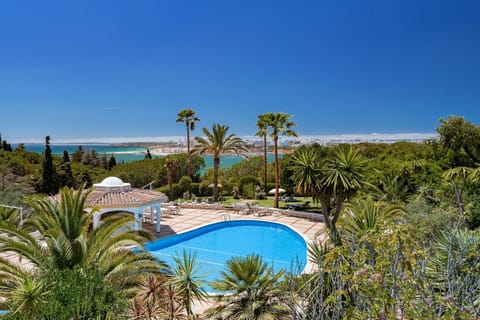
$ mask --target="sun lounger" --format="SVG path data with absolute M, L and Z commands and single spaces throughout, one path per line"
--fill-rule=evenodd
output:
M 267 206 L 265 207 L 259 207 L 255 208 L 255 211 L 254 215 L 257 216 L 263 216 L 272 215 L 273 213 L 273 211 Z
M 234 210 L 235 210 L 237 214 L 244 215 L 250 213 L 251 209 L 250 208 L 247 204 L 235 203 L 232 206 Z

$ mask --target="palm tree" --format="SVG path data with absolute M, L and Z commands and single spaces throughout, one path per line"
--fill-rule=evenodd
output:
M 133 300 L 130 307 L 130 317 L 136 319 L 160 319 L 177 320 L 186 319 L 184 304 L 183 299 L 175 288 L 170 282 L 171 275 L 163 274 L 158 275 L 148 275 L 145 280 L 144 284 L 140 286 L 135 298 Z
M 265 119 L 265 115 L 258 115 L 258 119 L 256 125 L 259 130 L 255 135 L 263 138 L 263 173 L 264 191 L 267 192 L 267 141 L 268 127 L 267 123 Z
M 21 218 L 19 208 L 13 207 L 0 207 L 0 221 L 16 225 L 20 223 Z
M 293 172 L 293 176 L 292 177 L 296 184 L 296 192 L 308 196 L 312 196 L 315 201 L 319 184 L 319 180 L 321 172 L 320 161 L 317 154 L 313 148 L 303 148 L 295 152 L 291 159 L 293 164 L 290 168 Z
M 229 127 L 224 125 L 213 124 L 211 133 L 208 129 L 204 128 L 202 130 L 206 137 L 207 138 L 199 137 L 195 137 L 196 144 L 194 152 L 200 154 L 213 154 L 213 197 L 214 201 L 218 201 L 218 177 L 221 155 L 229 153 L 234 153 L 245 157 L 248 150 L 244 141 L 234 134 L 228 134 Z
M 227 270 L 221 273 L 222 278 L 212 283 L 211 287 L 223 293 L 219 293 L 215 298 L 220 304 L 207 311 L 207 314 L 215 319 L 290 319 L 290 315 L 288 307 L 281 300 L 281 290 L 279 286 L 279 281 L 285 275 L 283 270 L 275 274 L 272 267 L 262 260 L 261 256 L 252 254 L 245 257 L 235 257 L 227 261 Z
M 178 117 L 175 122 L 181 122 L 185 123 L 187 132 L 187 174 L 190 178 L 191 175 L 190 164 L 190 130 L 194 130 L 195 128 L 195 122 L 200 121 L 200 118 L 196 117 L 196 112 L 190 109 L 184 109 L 178 113 Z
M 3 272 L 0 284 L 0 295 L 9 298 L 9 294 L 20 288 L 27 278 L 35 278 L 38 270 L 86 270 L 93 268 L 99 271 L 105 281 L 114 285 L 123 296 L 131 297 L 136 289 L 142 282 L 145 275 L 149 273 L 158 273 L 165 269 L 165 266 L 157 262 L 150 254 L 143 250 L 142 244 L 151 237 L 145 232 L 136 230 L 131 227 L 134 217 L 128 214 L 112 216 L 104 219 L 98 228 L 90 231 L 91 217 L 96 209 L 89 213 L 85 212 L 84 207 L 88 192 L 75 192 L 71 189 L 65 188 L 61 190 L 59 199 L 31 199 L 26 202 L 34 209 L 35 214 L 24 222 L 22 229 L 0 222 L 0 232 L 6 233 L 7 237 L 0 237 L 0 252 L 13 252 L 17 254 L 22 262 L 27 262 L 33 267 L 27 269 L 15 262 L 0 259 L 0 268 Z M 33 229 L 40 236 L 35 236 L 30 233 Z M 132 245 L 139 249 L 135 251 L 131 250 Z
M 176 167 L 177 162 L 175 158 L 169 155 L 165 157 L 165 165 L 167 169 L 168 175 L 169 195 L 169 199 L 170 201 L 173 200 L 173 170 L 175 165 Z M 187 155 L 187 157 L 188 159 L 189 155 Z
M 274 207 L 278 209 L 279 203 L 279 172 L 278 149 L 278 139 L 279 135 L 293 136 L 297 137 L 297 133 L 291 129 L 296 124 L 290 120 L 291 116 L 287 114 L 281 112 L 277 113 L 271 113 L 260 115 L 267 125 L 272 130 L 270 135 L 273 140 L 274 144 L 275 171 L 275 192 Z
M 322 207 L 322 213 L 327 227 L 330 232 L 330 236 L 335 244 L 340 245 L 341 241 L 336 227 L 336 223 L 342 211 L 344 202 L 350 198 L 365 185 L 363 175 L 364 161 L 356 150 L 353 149 L 351 145 L 339 145 L 334 155 L 323 167 L 320 182 L 320 200 Z
M 199 271 L 200 266 L 196 262 L 196 252 L 192 253 L 183 251 L 182 256 L 174 256 L 175 266 L 170 282 L 183 298 L 184 306 L 187 312 L 187 316 L 192 316 L 192 311 L 193 297 L 200 301 L 203 301 L 208 297 L 203 287 L 206 283 L 203 279 L 204 275 L 200 274 Z
M 297 190 L 305 193 L 309 192 L 316 197 L 318 195 L 322 208 L 322 213 L 332 241 L 336 244 L 341 244 L 338 232 L 336 228 L 336 223 L 342 211 L 343 203 L 357 192 L 365 183 L 363 177 L 363 167 L 364 161 L 356 151 L 349 145 L 342 145 L 337 148 L 333 156 L 322 163 L 313 149 L 301 149 L 292 157 L 293 163 L 293 177 L 297 185 Z

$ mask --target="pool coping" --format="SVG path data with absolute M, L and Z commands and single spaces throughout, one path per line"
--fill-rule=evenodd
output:
M 310 260 L 308 256 L 308 248 L 310 244 L 314 244 L 315 240 L 308 239 L 305 235 L 292 225 L 287 224 L 283 222 L 266 220 L 261 217 L 256 217 L 256 219 L 250 218 L 245 218 L 241 217 L 240 219 L 230 220 L 225 221 L 225 220 L 207 222 L 181 231 L 181 232 L 171 235 L 157 239 L 151 242 L 176 236 L 211 225 L 217 223 L 221 222 L 236 221 L 260 221 L 277 224 L 281 225 L 290 229 L 293 231 L 305 241 L 306 247 L 306 262 L 305 266 L 300 274 L 310 273 L 314 271 L 314 264 Z

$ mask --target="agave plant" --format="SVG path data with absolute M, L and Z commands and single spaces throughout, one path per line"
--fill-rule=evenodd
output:
M 466 307 L 470 307 L 476 314 L 476 319 L 480 314 L 480 254 L 480 233 L 466 230 L 458 230 L 451 232 L 442 232 L 436 238 L 433 248 L 433 254 L 428 261 L 426 269 L 426 273 L 428 277 L 433 283 L 436 290 L 443 293 L 445 297 L 449 297 L 461 306 Z

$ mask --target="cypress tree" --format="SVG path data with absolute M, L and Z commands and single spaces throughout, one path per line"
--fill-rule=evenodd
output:
M 50 147 L 50 136 L 46 136 L 46 145 L 43 164 L 42 169 L 42 175 L 41 192 L 51 195 L 55 195 L 58 191 L 58 187 L 56 170 L 54 165 Z
M 117 165 L 116 160 L 113 154 L 112 154 L 108 162 L 108 169 L 109 171 L 114 167 Z
M 62 161 L 63 163 L 67 163 L 70 162 L 70 158 L 67 150 L 64 150 L 63 155 Z
M 145 156 L 145 159 L 152 159 L 152 156 L 149 149 L 147 147 L 147 152 Z
M 58 173 L 58 183 L 59 187 L 62 187 L 67 186 L 73 189 L 76 185 L 75 179 L 72 172 L 70 162 L 70 158 L 67 150 L 64 150 L 63 154 L 62 163 L 60 167 L 60 169 Z

